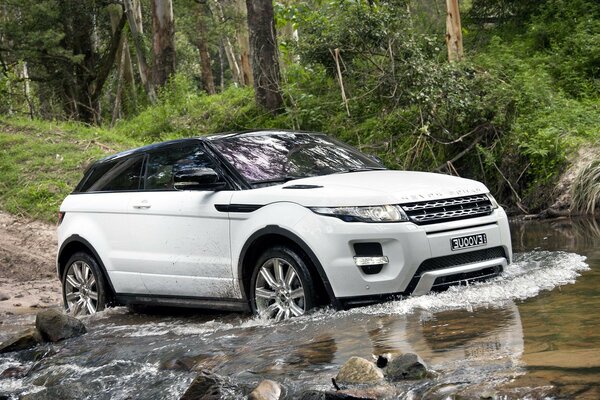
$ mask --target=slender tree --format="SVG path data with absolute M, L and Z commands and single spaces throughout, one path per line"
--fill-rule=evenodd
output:
M 141 5 L 138 0 L 134 2 L 133 0 L 123 0 L 124 10 L 128 22 L 135 47 L 138 67 L 141 82 L 151 103 L 155 103 L 157 99 L 152 81 L 149 78 L 149 68 L 146 57 L 146 53 L 143 41 L 143 29 L 141 17 Z
M 447 8 L 446 38 L 448 53 L 448 58 L 450 62 L 462 60 L 463 54 L 463 47 L 459 5 L 457 0 L 446 0 Z
M 175 71 L 175 29 L 172 2 L 172 0 L 152 0 L 152 15 L 153 37 L 153 53 L 154 57 L 153 68 L 153 81 L 155 85 L 161 86 L 165 84 L 169 78 Z
M 280 88 L 280 71 L 278 57 L 275 27 L 273 5 L 271 0 L 246 0 L 249 32 L 250 32 L 250 50 L 253 72 L 255 93 L 255 97 L 257 104 L 275 114 L 279 112 L 283 109 L 283 100 Z
M 206 0 L 196 0 L 198 4 L 197 7 L 197 24 L 198 36 L 196 40 L 196 45 L 198 49 L 200 58 L 201 70 L 203 87 L 207 93 L 212 94 L 216 93 L 214 78 L 212 72 L 211 59 L 207 44 L 208 39 L 206 23 L 205 22 L 205 16 L 207 13 L 207 7 Z

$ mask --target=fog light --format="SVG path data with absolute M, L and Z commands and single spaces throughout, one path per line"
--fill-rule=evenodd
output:
M 356 265 L 360 267 L 364 266 L 379 265 L 386 264 L 390 261 L 389 260 L 387 256 L 355 256 L 354 259 Z

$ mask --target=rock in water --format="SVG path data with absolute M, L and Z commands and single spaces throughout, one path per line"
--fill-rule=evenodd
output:
M 0 345 L 0 354 L 10 352 L 24 350 L 34 347 L 38 344 L 43 343 L 43 339 L 37 329 L 31 328 L 13 336 L 6 341 Z
M 201 371 L 199 375 L 194 380 L 180 399 L 181 400 L 220 400 L 222 396 L 221 390 L 223 386 L 222 380 L 219 376 L 208 371 Z
M 366 397 L 356 396 L 352 394 L 343 393 L 342 391 L 328 391 L 308 390 L 301 393 L 297 399 L 300 400 L 371 400 L 376 399 L 373 397 Z
M 335 380 L 340 383 L 374 383 L 383 379 L 383 372 L 375 366 L 375 364 L 363 358 L 357 357 L 351 357 L 341 368 Z
M 259 384 L 249 395 L 249 400 L 278 400 L 281 395 L 281 388 L 279 384 L 271 380 L 262 380 Z
M 49 341 L 54 342 L 81 335 L 87 332 L 83 323 L 76 318 L 65 314 L 58 310 L 54 309 L 50 309 L 39 312 L 36 316 L 36 326 L 42 335 L 43 338 Z
M 427 378 L 427 369 L 424 363 L 417 354 L 407 353 L 391 360 L 386 369 L 386 375 L 388 379 L 393 382 L 403 380 L 417 380 Z

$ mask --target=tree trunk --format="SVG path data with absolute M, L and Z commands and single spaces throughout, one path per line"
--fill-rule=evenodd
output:
M 244 22 L 237 25 L 237 40 L 240 51 L 240 65 L 244 83 L 247 86 L 253 85 L 254 82 L 252 72 L 252 68 L 250 58 L 250 50 L 247 20 L 247 12 L 245 4 L 245 0 L 235 0 L 235 6 L 239 19 Z
M 148 76 L 149 72 L 149 68 L 146 59 L 142 35 L 143 30 L 141 22 L 141 17 L 138 22 L 135 9 L 139 6 L 133 4 L 132 0 L 123 0 L 124 9 L 126 15 L 136 50 L 136 55 L 140 77 L 142 83 L 150 101 L 152 104 L 156 103 L 157 98 L 151 81 Z
M 244 80 L 241 68 L 235 53 L 233 45 L 230 39 L 226 34 L 223 39 L 223 46 L 226 57 L 231 70 L 234 81 L 237 85 L 244 86 Z M 218 0 L 213 0 L 208 4 L 212 4 L 213 14 L 217 16 L 219 22 L 223 24 L 226 22 L 222 6 Z
M 197 47 L 198 47 L 201 65 L 201 70 L 203 86 L 205 90 L 208 94 L 215 94 L 216 92 L 214 78 L 212 72 L 211 60 L 207 45 L 207 30 L 204 18 L 206 14 L 206 5 L 202 2 L 198 2 L 197 13 L 197 24 L 198 34 Z
M 446 41 L 448 52 L 448 59 L 450 62 L 459 61 L 463 58 L 463 48 L 461 27 L 460 14 L 458 0 L 446 0 L 447 9 L 446 30 Z
M 153 81 L 155 85 L 162 86 L 167 82 L 169 78 L 175 71 L 175 45 L 174 38 L 175 30 L 172 4 L 172 0 L 152 0 L 153 51 L 154 58 L 153 69 Z
M 274 19 L 273 5 L 271 0 L 246 0 L 248 17 L 248 23 L 250 34 L 250 49 L 253 71 L 255 94 L 255 98 L 258 105 L 268 110 L 274 114 L 283 110 L 283 100 L 280 88 L 280 75 Z

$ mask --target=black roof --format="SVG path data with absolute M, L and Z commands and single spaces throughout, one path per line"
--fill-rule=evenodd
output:
M 250 130 L 238 132 L 234 132 L 214 134 L 206 136 L 202 136 L 165 141 L 123 151 L 103 158 L 97 161 L 96 163 L 102 163 L 138 153 L 146 152 L 161 148 L 165 146 L 181 143 L 190 143 L 196 141 L 213 141 L 217 140 L 243 136 L 256 136 L 274 134 L 314 134 L 318 135 L 323 133 L 321 133 L 302 131 L 298 131 L 279 129 L 262 129 L 258 130 Z

